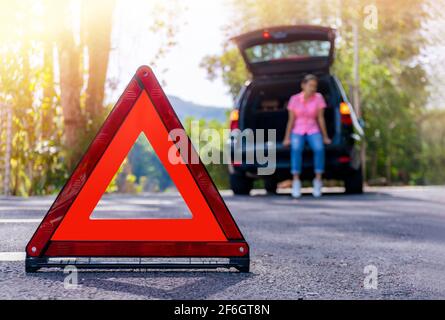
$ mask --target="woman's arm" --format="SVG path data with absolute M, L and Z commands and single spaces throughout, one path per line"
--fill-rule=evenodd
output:
M 295 113 L 291 110 L 289 110 L 289 114 L 285 137 L 283 143 L 284 146 L 289 146 L 291 143 L 290 137 L 292 128 L 293 128 L 295 121 Z
M 318 121 L 323 137 L 324 143 L 327 144 L 331 144 L 332 142 L 327 133 L 326 125 L 325 120 L 324 113 L 324 109 L 320 109 L 318 113 Z

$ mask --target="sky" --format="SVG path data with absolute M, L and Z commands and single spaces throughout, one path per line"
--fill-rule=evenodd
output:
M 164 89 L 167 94 L 177 96 L 185 100 L 208 106 L 227 107 L 232 107 L 232 101 L 227 89 L 220 79 L 213 81 L 207 79 L 205 70 L 198 66 L 206 55 L 220 53 L 225 40 L 222 30 L 225 22 L 229 21 L 230 10 L 224 4 L 224 0 L 188 0 L 181 3 L 186 3 L 186 8 L 181 12 L 178 24 L 181 26 L 176 36 L 177 43 L 164 59 L 159 60 L 154 72 L 165 82 Z M 150 24 L 149 20 L 153 15 L 153 9 L 147 0 L 118 0 L 113 33 L 113 48 L 110 60 L 109 78 L 118 80 L 118 85 L 109 98 L 114 101 L 123 90 L 140 65 L 149 64 L 157 48 L 156 35 L 148 31 Z M 164 74 L 163 69 L 168 69 Z

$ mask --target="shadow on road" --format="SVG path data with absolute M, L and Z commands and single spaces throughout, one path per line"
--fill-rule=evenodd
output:
M 346 194 L 343 192 L 337 190 L 324 192 L 322 197 L 317 199 L 313 197 L 310 191 L 304 190 L 300 199 L 292 199 L 290 191 L 282 191 L 276 194 L 268 194 L 265 192 L 256 192 L 249 196 L 231 196 L 226 199 L 236 202 L 248 201 L 248 199 L 266 199 L 271 198 L 288 199 L 289 201 L 308 200 L 313 200 L 317 202 L 323 203 L 323 200 L 333 200 L 362 201 L 376 201 L 396 200 L 414 202 L 424 202 L 430 204 L 437 204 L 445 206 L 445 202 L 434 199 L 426 199 L 419 197 L 411 196 L 403 196 L 399 194 L 394 194 L 389 191 L 367 191 L 362 194 Z
M 226 290 L 233 286 L 254 276 L 253 274 L 230 272 L 207 271 L 199 272 L 194 271 L 184 272 L 179 271 L 177 272 L 172 271 L 162 272 L 158 271 L 146 272 L 142 270 L 133 272 L 87 271 L 79 271 L 79 284 L 84 288 L 96 289 L 102 291 L 115 292 L 117 296 L 125 293 L 132 296 L 138 296 L 142 299 L 207 299 L 216 294 Z M 66 276 L 62 271 L 56 272 L 49 271 L 28 275 L 45 281 L 48 280 L 61 282 L 62 287 Z

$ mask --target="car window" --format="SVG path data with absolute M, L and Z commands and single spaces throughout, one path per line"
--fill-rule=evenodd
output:
M 331 44 L 329 41 L 309 40 L 301 40 L 297 41 L 284 43 L 269 43 L 258 45 L 245 49 L 246 57 L 250 63 L 258 63 L 270 61 L 282 60 L 301 59 L 311 57 L 328 57 L 331 49 Z
M 257 111 L 264 112 L 271 112 L 276 111 L 280 109 L 280 101 L 276 99 L 272 100 L 263 100 L 260 105 L 260 109 Z

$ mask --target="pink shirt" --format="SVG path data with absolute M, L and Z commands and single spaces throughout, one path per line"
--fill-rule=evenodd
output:
M 296 117 L 292 133 L 300 135 L 310 135 L 315 134 L 320 132 L 320 130 L 317 119 L 319 110 L 323 109 L 327 107 L 326 103 L 323 97 L 320 93 L 317 93 L 305 101 L 303 92 L 291 97 L 288 106 L 288 110 L 293 111 Z

